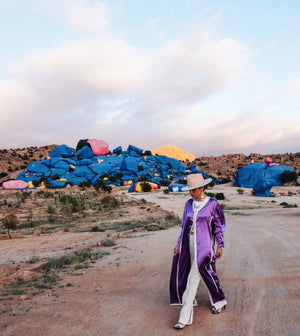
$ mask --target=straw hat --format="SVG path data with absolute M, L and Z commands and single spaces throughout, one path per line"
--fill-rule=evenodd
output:
M 210 183 L 212 180 L 211 178 L 205 179 L 204 179 L 202 174 L 200 173 L 196 173 L 198 174 L 191 174 L 187 176 L 187 186 L 182 188 L 181 190 L 183 191 L 187 191 L 202 187 Z

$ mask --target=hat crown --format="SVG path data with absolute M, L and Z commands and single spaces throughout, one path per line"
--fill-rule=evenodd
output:
M 188 175 L 187 179 L 187 183 L 189 188 L 198 188 L 198 187 L 203 185 L 204 183 L 204 179 L 202 174 L 200 173 L 198 174 L 194 174 Z

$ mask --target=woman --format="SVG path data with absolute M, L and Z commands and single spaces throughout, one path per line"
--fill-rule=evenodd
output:
M 206 196 L 204 192 L 204 186 L 210 183 L 212 179 L 204 179 L 202 174 L 192 174 L 187 176 L 187 186 L 181 190 L 190 191 L 192 198 L 187 201 L 185 207 L 182 220 L 182 230 L 175 247 L 170 282 L 170 305 L 182 305 L 178 322 L 173 327 L 177 329 L 182 329 L 193 322 L 193 305 L 197 305 L 195 298 L 200 279 L 202 278 L 207 288 L 212 307 L 212 313 L 216 314 L 221 312 L 225 307 L 227 303 L 224 293 L 220 286 L 216 272 L 215 263 L 216 259 L 222 257 L 224 245 L 223 233 L 225 229 L 225 219 L 223 211 L 217 200 Z M 215 252 L 215 243 L 218 249 Z

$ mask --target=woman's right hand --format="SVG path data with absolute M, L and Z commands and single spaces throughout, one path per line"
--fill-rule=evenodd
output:
M 175 248 L 174 246 L 174 251 L 173 252 L 174 254 L 178 254 L 178 244 L 176 244 Z

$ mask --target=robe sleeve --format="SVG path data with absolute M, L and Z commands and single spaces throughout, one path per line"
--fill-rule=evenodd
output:
M 214 226 L 214 233 L 216 241 L 217 247 L 217 248 L 221 248 L 224 247 L 224 234 L 226 224 L 225 219 L 224 213 L 222 208 L 220 204 L 217 201 L 214 212 L 214 220 L 213 218 Z

